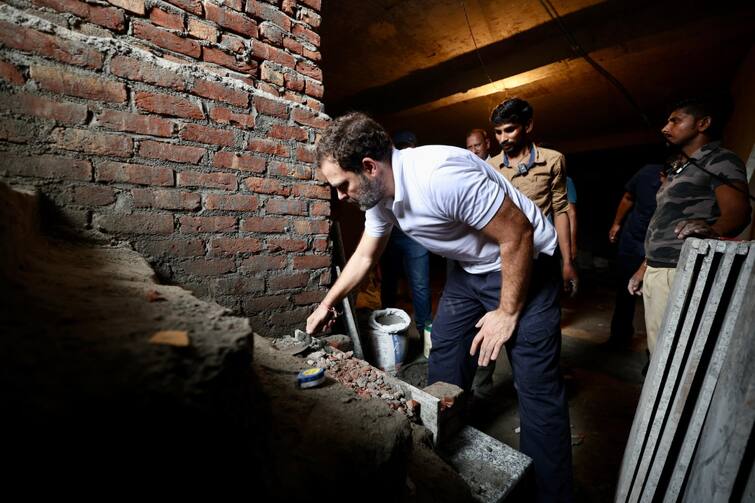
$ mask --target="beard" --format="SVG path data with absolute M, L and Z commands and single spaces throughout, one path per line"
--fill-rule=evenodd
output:
M 365 211 L 374 207 L 384 198 L 384 185 L 377 179 L 369 179 L 364 173 L 360 173 L 359 178 L 360 176 L 361 185 L 359 193 L 354 199 L 354 202 L 359 206 L 360 210 Z

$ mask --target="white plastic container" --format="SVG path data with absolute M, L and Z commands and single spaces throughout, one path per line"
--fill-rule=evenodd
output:
M 406 331 L 411 322 L 410 316 L 403 310 L 392 308 L 373 311 L 370 315 L 368 322 L 369 330 L 369 339 L 376 366 L 389 373 L 394 373 L 398 371 L 403 363 L 407 352 L 407 342 Z
M 424 328 L 423 333 L 423 354 L 425 358 L 429 358 L 430 351 L 432 346 L 431 337 L 432 323 L 427 323 Z

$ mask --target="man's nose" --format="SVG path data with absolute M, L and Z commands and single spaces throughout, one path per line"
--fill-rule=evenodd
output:
M 338 199 L 341 200 L 343 200 L 347 198 L 348 196 L 346 193 L 339 190 L 337 190 Z

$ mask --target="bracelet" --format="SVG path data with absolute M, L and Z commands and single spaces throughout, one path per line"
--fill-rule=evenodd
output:
M 323 307 L 335 317 L 338 317 L 340 313 L 336 310 L 336 308 L 323 302 L 319 303 L 319 307 Z

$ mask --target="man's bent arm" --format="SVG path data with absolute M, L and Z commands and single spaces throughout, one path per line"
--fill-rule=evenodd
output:
M 609 231 L 609 241 L 614 244 L 617 240 L 619 231 L 621 227 L 623 220 L 634 205 L 634 199 L 631 193 L 625 192 L 617 208 L 614 220 L 612 226 Z
M 715 189 L 715 197 L 720 210 L 720 215 L 714 224 L 709 224 L 703 220 L 690 220 L 679 222 L 675 228 L 675 233 L 680 240 L 690 236 L 697 236 L 705 238 L 734 237 L 746 227 L 750 220 L 752 210 L 747 195 L 747 185 L 742 182 L 733 182 L 736 188 L 725 185 L 721 185 Z
M 506 198 L 495 216 L 481 231 L 486 237 L 499 243 L 501 256 L 501 266 L 502 282 L 499 306 L 497 310 L 489 312 L 476 324 L 480 330 L 473 341 L 470 352 L 473 356 L 480 348 L 479 364 L 485 366 L 492 360 L 496 359 L 504 343 L 512 336 L 526 300 L 534 254 L 533 229 L 531 224 L 510 198 Z
M 335 283 L 328 292 L 321 303 L 307 319 L 306 331 L 311 334 L 320 331 L 327 322 L 330 308 L 334 306 L 357 286 L 364 278 L 383 252 L 391 234 L 381 237 L 374 237 L 363 234 L 354 253 L 347 262 L 343 270 Z

